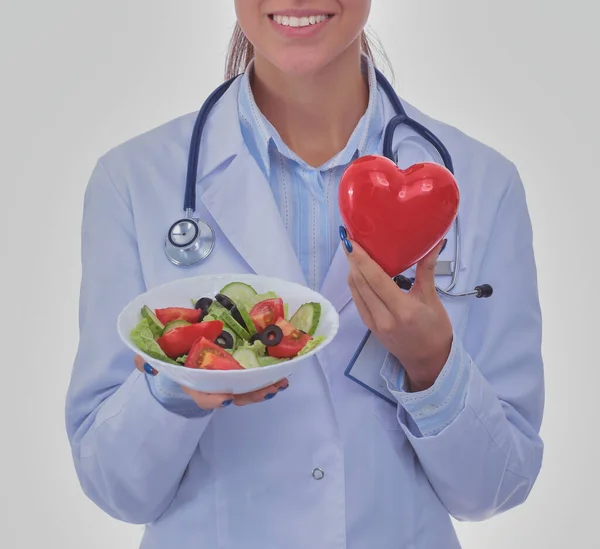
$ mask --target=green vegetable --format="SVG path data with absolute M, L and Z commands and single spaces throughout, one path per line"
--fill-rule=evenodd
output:
M 251 336 L 257 333 L 255 326 L 252 320 L 246 307 L 243 303 L 237 303 L 236 306 L 239 313 L 243 320 L 248 332 Z
M 256 290 L 247 284 L 239 282 L 233 282 L 222 288 L 219 293 L 228 297 L 236 304 L 243 303 L 254 298 L 257 294 Z
M 305 303 L 295 313 L 290 320 L 290 323 L 297 329 L 303 331 L 311 336 L 314 335 L 319 323 L 321 315 L 321 307 L 320 303 Z
M 241 326 L 232 316 L 229 311 L 217 302 L 215 300 L 209 309 L 210 315 L 220 320 L 235 332 L 240 337 L 245 340 L 250 340 L 250 335 L 246 329 Z
M 255 353 L 248 349 L 244 348 L 240 348 L 233 353 L 233 358 L 238 361 L 239 364 L 246 369 L 259 368 L 260 366 L 258 359 Z
M 253 306 L 262 301 L 269 299 L 276 299 L 280 297 L 274 292 L 270 291 L 263 294 L 257 294 L 250 299 L 247 299 L 244 304 L 250 311 Z
M 185 356 L 179 357 L 175 361 L 181 364 L 185 364 L 185 362 L 187 358 L 188 355 L 183 355 Z
M 245 340 L 238 348 L 243 349 L 249 350 L 255 353 L 259 357 L 265 355 L 266 351 L 266 346 L 261 341 L 257 340 L 251 344 Z
M 162 350 L 154 338 L 154 335 L 151 329 L 151 324 L 147 318 L 143 318 L 131 331 L 130 336 L 132 340 L 142 352 L 158 360 L 172 364 L 178 365 L 178 363 L 170 359 Z
M 148 320 L 149 327 L 155 339 L 157 339 L 163 335 L 165 327 L 156 316 L 154 312 L 147 306 L 144 306 L 141 311 L 142 317 Z
M 267 356 L 263 356 L 265 357 L 259 357 L 258 360 L 259 364 L 261 367 L 268 366 L 276 364 L 290 360 L 291 359 L 283 358 L 278 358 Z
M 309 340 L 305 346 L 300 351 L 297 356 L 301 356 L 306 354 L 312 351 L 327 339 L 325 336 L 319 336 L 315 338 L 310 340 Z
M 172 321 L 166 324 L 163 331 L 163 335 L 164 335 L 177 328 L 191 325 L 191 323 L 181 319 L 180 319 Z

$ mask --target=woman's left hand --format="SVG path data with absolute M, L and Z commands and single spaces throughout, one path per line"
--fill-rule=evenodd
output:
M 417 264 L 415 280 L 412 288 L 408 292 L 402 291 L 385 272 L 356 242 L 351 241 L 352 253 L 346 252 L 350 266 L 348 281 L 356 306 L 365 324 L 386 348 L 391 353 L 403 364 L 412 392 L 422 391 L 432 386 L 446 363 L 452 346 L 453 330 L 450 319 L 436 291 L 434 278 L 436 262 L 444 243 L 442 242 Z

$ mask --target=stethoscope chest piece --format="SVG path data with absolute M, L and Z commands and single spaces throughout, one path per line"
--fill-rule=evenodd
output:
M 165 252 L 170 261 L 177 266 L 191 266 L 200 262 L 208 257 L 214 249 L 215 235 L 211 226 L 204 222 L 196 219 L 186 218 L 177 221 L 170 227 L 165 242 Z

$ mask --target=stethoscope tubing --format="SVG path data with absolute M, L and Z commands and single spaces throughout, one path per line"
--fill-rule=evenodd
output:
M 210 113 L 213 108 L 240 75 L 225 82 L 211 93 L 200 110 L 194 126 L 190 142 L 184 202 L 185 218 L 173 224 L 169 230 L 165 250 L 166 254 L 175 265 L 190 266 L 204 259 L 214 249 L 214 230 L 206 223 L 213 240 L 206 250 L 208 254 L 195 259 L 183 258 L 186 246 L 177 244 L 171 233 L 180 222 L 193 221 L 197 229 L 198 224 L 193 218 L 196 206 L 196 187 L 200 149 L 203 131 Z M 427 141 L 437 150 L 445 167 L 454 175 L 453 162 L 449 151 L 433 132 L 408 116 L 398 96 L 390 83 L 380 71 L 376 70 L 377 81 L 392 104 L 396 114 L 388 123 L 385 130 L 383 148 L 383 155 L 397 164 L 393 149 L 393 140 L 396 129 L 402 124 L 406 124 Z M 477 286 L 475 290 L 456 294 L 452 292 L 457 283 L 461 260 L 461 233 L 460 218 L 458 214 L 454 219 L 455 244 L 454 261 L 450 284 L 443 289 L 436 285 L 437 292 L 444 297 L 454 298 L 471 296 L 490 297 L 492 289 L 489 285 Z M 399 274 L 394 280 L 402 289 L 410 289 L 413 281 Z M 190 242 L 187 249 L 192 252 L 196 242 Z M 197 235 L 195 240 L 201 237 Z

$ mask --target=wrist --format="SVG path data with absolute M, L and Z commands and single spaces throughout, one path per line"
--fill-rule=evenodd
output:
M 407 367 L 405 365 L 405 370 L 407 378 L 407 387 L 409 392 L 421 392 L 427 390 L 433 386 L 438 378 L 449 358 L 452 346 L 452 338 L 450 342 L 434 354 L 426 358 L 420 359 L 414 362 Z

